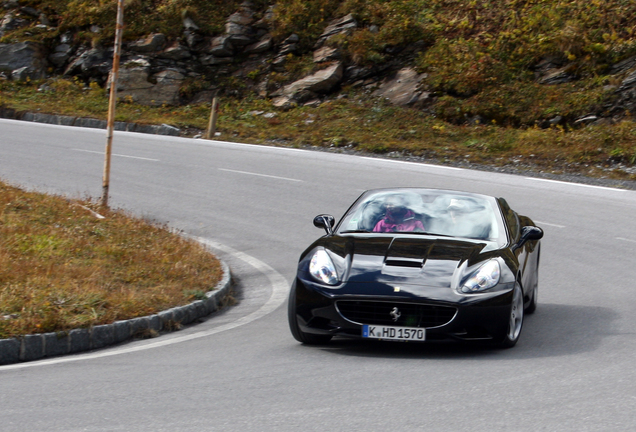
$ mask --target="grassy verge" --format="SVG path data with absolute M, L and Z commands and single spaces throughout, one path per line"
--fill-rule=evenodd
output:
M 556 126 L 544 129 L 535 126 L 517 127 L 500 125 L 494 122 L 469 126 L 454 125 L 422 111 L 394 107 L 380 100 L 370 98 L 360 90 L 343 89 L 344 98 L 324 103 L 317 108 L 301 107 L 286 111 L 277 111 L 267 100 L 251 98 L 222 100 L 217 130 L 222 133 L 222 139 L 262 144 L 302 147 L 312 146 L 365 152 L 392 156 L 424 158 L 442 163 L 521 167 L 525 169 L 558 174 L 573 173 L 602 178 L 636 180 L 633 168 L 636 161 L 636 124 L 632 121 L 575 128 Z M 91 117 L 105 119 L 107 112 L 107 94 L 97 84 L 86 88 L 80 81 L 50 80 L 44 88 L 38 83 L 0 82 L 0 104 L 19 110 Z M 117 105 L 117 120 L 153 124 L 169 123 L 194 133 L 207 127 L 209 104 L 168 107 L 148 107 L 124 102 Z M 60 99 L 68 102 L 63 106 L 58 103 Z M 261 114 L 274 113 L 273 117 Z
M 223 275 L 219 262 L 201 246 L 166 229 L 129 216 L 123 212 L 97 208 L 93 202 L 73 201 L 38 193 L 27 192 L 0 182 L 0 338 L 86 327 L 150 314 L 199 299 L 216 285 Z M 90 211 L 91 207 L 106 218 L 100 220 Z

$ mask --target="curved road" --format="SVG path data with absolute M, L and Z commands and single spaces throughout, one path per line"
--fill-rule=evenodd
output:
M 326 153 L 124 133 L 115 133 L 111 180 L 111 205 L 169 225 L 209 242 L 232 268 L 241 289 L 241 303 L 197 325 L 148 341 L 138 341 L 86 354 L 0 367 L 0 431 L 395 431 L 418 430 L 443 431 L 628 431 L 636 426 L 636 340 L 634 323 L 636 266 L 636 192 L 445 167 Z M 520 343 L 511 350 L 469 348 L 459 345 L 426 345 L 335 340 L 326 347 L 301 346 L 288 332 L 284 299 L 300 251 L 323 232 L 313 227 L 311 218 L 321 212 L 339 217 L 363 189 L 387 186 L 421 186 L 460 189 L 505 197 L 513 208 L 533 218 L 545 231 L 542 254 L 539 309 L 526 320 Z M 76 197 L 100 196 L 105 131 L 0 120 L 0 178 L 13 184 Z

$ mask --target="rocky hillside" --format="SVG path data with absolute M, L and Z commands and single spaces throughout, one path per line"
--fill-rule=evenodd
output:
M 246 2 L 227 18 L 224 31 L 219 34 L 205 34 L 194 20 L 188 16 L 183 19 L 181 36 L 171 39 L 162 33 L 152 33 L 124 45 L 118 91 L 121 98 L 148 105 L 169 105 L 193 103 L 209 100 L 214 92 L 232 94 L 252 92 L 273 99 L 274 106 L 285 107 L 301 104 L 315 104 L 344 85 L 369 86 L 379 85 L 381 80 L 398 62 L 388 63 L 380 67 L 365 67 L 345 59 L 341 50 L 328 44 L 330 40 L 350 34 L 360 26 L 351 13 L 330 22 L 309 50 L 301 47 L 299 35 L 294 33 L 277 42 L 272 35 L 275 6 L 270 6 L 264 11 L 256 11 Z M 6 80 L 40 80 L 55 74 L 106 85 L 112 64 L 113 47 L 99 45 L 91 46 L 81 43 L 73 32 L 67 32 L 47 44 L 25 41 L 0 45 L 0 67 Z M 431 94 L 419 88 L 423 76 L 415 71 L 412 62 L 405 61 L 402 69 L 391 71 L 397 73 L 395 82 L 380 86 L 378 94 L 384 94 L 399 104 L 422 107 Z M 1 31 L 6 32 L 23 26 L 47 29 L 51 22 L 42 11 L 29 7 L 16 7 L 16 0 L 5 2 L 5 8 L 11 6 L 2 23 Z M 101 29 L 93 24 L 88 30 L 99 34 Z M 421 44 L 408 48 L 412 55 Z
M 353 91 L 420 111 L 455 125 L 493 125 L 520 128 L 560 128 L 566 131 L 590 125 L 613 125 L 633 118 L 636 107 L 636 2 L 620 0 L 590 1 L 532 0 L 404 0 L 387 2 L 379 0 L 349 0 L 218 2 L 199 0 L 130 0 L 126 2 L 126 28 L 117 95 L 124 101 L 157 106 L 208 103 L 213 95 L 264 98 L 280 109 L 318 105 Z M 67 77 L 105 88 L 112 63 L 116 1 L 74 0 L 3 0 L 0 12 L 0 80 L 41 82 L 52 77 Z M 636 157 L 635 140 L 627 140 L 613 156 L 633 164 Z

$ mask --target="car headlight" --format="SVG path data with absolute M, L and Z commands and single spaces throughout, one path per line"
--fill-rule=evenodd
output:
M 309 271 L 311 275 L 319 281 L 329 285 L 335 285 L 339 283 L 339 279 L 333 261 L 324 249 L 319 249 L 314 254 L 309 265 Z
M 501 272 L 499 263 L 495 260 L 490 260 L 483 265 L 470 277 L 465 281 L 461 288 L 461 293 L 475 293 L 487 290 L 497 285 L 500 279 Z

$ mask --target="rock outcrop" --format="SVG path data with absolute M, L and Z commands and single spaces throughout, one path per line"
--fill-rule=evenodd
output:
M 343 68 L 342 63 L 338 62 L 326 68 L 284 87 L 281 96 L 276 97 L 273 101 L 274 106 L 285 108 L 290 107 L 292 103 L 300 103 L 316 99 L 319 94 L 329 92 L 340 83 L 343 73 Z
M 18 80 L 33 79 L 41 79 L 45 77 L 47 64 L 45 49 L 41 45 L 29 42 L 21 42 L 13 44 L 0 44 L 0 71 L 13 78 Z
M 92 79 L 102 84 L 104 84 L 112 68 L 113 53 L 113 49 L 91 48 L 93 49 L 80 49 L 70 61 L 64 72 L 65 76 L 77 76 L 87 81 Z
M 118 97 L 125 100 L 129 100 L 143 105 L 156 106 L 177 104 L 179 100 L 179 91 L 181 83 L 185 77 L 180 72 L 170 69 L 165 70 L 151 75 L 150 63 L 147 60 L 141 59 L 125 63 L 119 72 L 118 78 L 117 93 Z
M 615 114 L 621 114 L 627 112 L 633 113 L 636 112 L 636 57 L 634 57 L 634 63 L 633 67 L 615 91 L 617 95 L 617 100 L 611 108 L 611 112 Z
M 344 33 L 348 33 L 357 27 L 357 22 L 350 13 L 344 17 L 333 21 L 327 26 L 315 44 L 315 48 L 320 48 L 334 36 Z
M 374 95 L 385 98 L 393 104 L 400 106 L 407 106 L 417 108 L 421 108 L 430 102 L 430 92 L 422 91 L 421 89 L 422 81 L 426 78 L 426 74 L 418 74 L 411 66 L 400 70 L 394 76 L 390 76 L 385 79 L 374 93 Z

